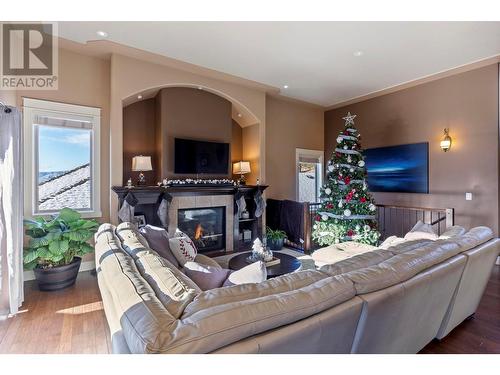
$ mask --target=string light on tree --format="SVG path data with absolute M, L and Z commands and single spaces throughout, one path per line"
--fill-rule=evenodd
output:
M 372 198 L 367 189 L 365 164 L 360 143 L 360 135 L 355 127 L 354 120 L 357 117 L 349 112 L 343 119 L 345 121 L 344 128 L 336 139 L 337 145 L 328 164 L 326 183 L 321 190 L 322 203 L 315 220 L 313 232 L 313 239 L 320 245 L 324 246 L 347 241 L 354 241 L 373 245 L 377 244 L 380 234 L 377 229 L 375 214 L 376 207 Z

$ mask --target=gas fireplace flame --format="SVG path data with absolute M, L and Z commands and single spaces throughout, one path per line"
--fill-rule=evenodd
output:
M 198 240 L 202 238 L 203 234 L 203 227 L 199 223 L 196 227 L 194 236 L 196 240 Z

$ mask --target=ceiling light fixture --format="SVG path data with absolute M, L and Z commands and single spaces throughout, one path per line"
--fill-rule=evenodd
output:
M 108 33 L 107 33 L 104 31 L 97 31 L 96 34 L 100 37 L 104 38 L 108 37 Z
M 283 87 L 284 89 L 288 89 L 289 86 L 288 85 L 284 85 Z
M 363 55 L 364 53 L 363 51 L 359 50 L 354 52 L 353 51 L 353 55 L 356 57 L 359 57 Z
M 138 95 L 137 98 L 138 100 L 139 98 L 139 100 L 143 98 L 143 96 L 142 95 Z
M 198 88 L 199 90 L 203 90 L 203 87 L 199 86 Z
M 239 113 L 236 115 L 240 118 L 243 116 L 241 115 L 243 114 Z

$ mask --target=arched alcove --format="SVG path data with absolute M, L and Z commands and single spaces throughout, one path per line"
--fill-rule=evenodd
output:
M 174 138 L 180 138 L 225 143 L 230 144 L 230 156 L 227 174 L 204 176 L 218 178 L 232 178 L 231 164 L 244 159 L 250 161 L 253 174 L 248 180 L 254 183 L 260 170 L 260 153 L 259 124 L 257 117 L 239 102 L 217 91 L 206 87 L 191 85 L 176 85 L 172 84 L 135 93 L 123 100 L 123 185 L 130 177 L 135 182 L 138 172 L 131 171 L 132 156 L 147 155 L 152 157 L 153 171 L 145 173 L 148 184 L 152 185 L 164 178 L 193 178 L 198 176 L 192 175 L 179 175 L 174 172 Z

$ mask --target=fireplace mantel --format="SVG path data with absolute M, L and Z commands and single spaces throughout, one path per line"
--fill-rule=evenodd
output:
M 237 186 L 227 185 L 201 185 L 195 186 L 191 185 L 185 186 L 171 186 L 167 187 L 159 186 L 137 187 L 111 187 L 119 199 L 119 207 L 121 207 L 128 193 L 132 193 L 138 202 L 136 206 L 136 215 L 145 215 L 146 223 L 157 226 L 162 226 L 157 211 L 162 197 L 167 193 L 173 198 L 169 208 L 169 228 L 166 228 L 171 235 L 177 224 L 177 211 L 181 209 L 201 207 L 211 207 L 222 206 L 226 207 L 226 235 L 227 241 L 224 253 L 249 250 L 252 244 L 239 239 L 240 232 L 250 230 L 252 234 L 252 240 L 258 237 L 262 237 L 263 229 L 263 217 L 255 218 L 255 204 L 252 199 L 257 191 L 263 192 L 268 186 L 264 185 L 241 185 Z M 243 219 L 236 214 L 237 208 L 234 195 L 242 193 L 246 201 L 250 217 Z M 209 255 L 222 255 L 219 252 Z

